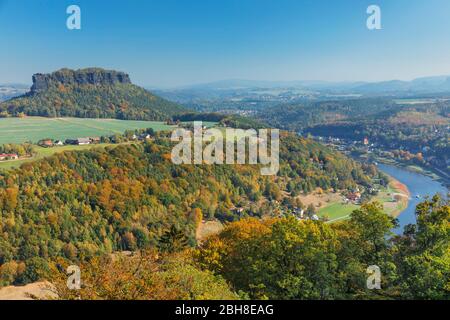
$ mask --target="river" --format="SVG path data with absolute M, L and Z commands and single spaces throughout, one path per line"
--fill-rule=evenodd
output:
M 393 177 L 405 185 L 406 185 L 410 192 L 411 196 L 407 207 L 398 217 L 399 223 L 399 227 L 393 231 L 396 233 L 401 233 L 407 224 L 411 224 L 416 222 L 415 212 L 415 208 L 417 204 L 423 201 L 425 196 L 432 196 L 437 193 L 441 193 L 444 197 L 448 194 L 448 190 L 444 185 L 437 181 L 436 181 L 429 177 L 424 175 L 409 171 L 403 168 L 391 165 L 379 164 L 378 167 L 380 170 Z M 419 198 L 416 197 L 418 194 Z

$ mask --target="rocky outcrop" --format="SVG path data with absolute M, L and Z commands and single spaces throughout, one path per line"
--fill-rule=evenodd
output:
M 74 70 L 64 69 L 48 74 L 34 74 L 33 79 L 33 85 L 30 92 L 0 103 L 0 114 L 17 116 L 25 114 L 30 116 L 59 117 L 106 118 L 114 118 L 128 120 L 139 120 L 164 121 L 187 111 L 184 107 L 159 97 L 144 89 L 131 83 L 128 74 L 122 72 L 105 70 L 97 68 Z
M 50 74 L 34 74 L 32 78 L 33 84 L 31 88 L 31 92 L 34 93 L 45 91 L 51 86 L 60 84 L 67 85 L 81 85 L 85 84 L 98 85 L 114 85 L 118 83 L 123 83 L 127 84 L 131 83 L 130 79 L 128 74 L 121 72 L 101 69 L 99 68 L 90 68 L 86 69 L 74 70 L 66 69 L 62 69 Z

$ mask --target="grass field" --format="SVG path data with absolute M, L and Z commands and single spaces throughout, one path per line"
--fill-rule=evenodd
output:
M 73 118 L 55 118 L 33 117 L 27 117 L 25 118 L 0 118 L 0 144 L 31 142 L 35 143 L 44 138 L 50 138 L 56 140 L 65 140 L 69 138 L 87 137 L 117 134 L 123 134 L 126 130 L 130 130 L 151 128 L 156 131 L 173 130 L 176 126 L 167 125 L 163 122 L 105 119 Z M 33 158 L 10 161 L 0 161 L 0 169 L 9 169 L 18 167 L 23 163 L 37 160 L 56 153 L 68 150 L 83 150 L 95 147 L 105 147 L 109 144 L 102 144 L 100 145 L 89 145 L 79 146 L 69 145 L 60 147 L 46 148 L 35 146 L 35 150 L 37 154 Z M 212 122 L 203 122 L 203 125 L 210 127 L 214 126 L 218 123 Z
M 318 215 L 321 217 L 327 216 L 329 220 L 329 221 L 333 221 L 342 220 L 349 218 L 350 213 L 359 207 L 358 205 L 350 204 L 334 203 L 319 210 Z
M 27 118 L 0 118 L 0 144 L 13 143 L 22 143 L 28 141 L 35 143 L 41 139 L 47 138 L 63 140 L 70 138 L 95 136 L 110 135 L 117 133 L 120 134 L 127 130 L 131 130 L 147 128 L 152 128 L 156 131 L 167 130 L 174 128 L 162 122 L 107 119 L 63 118 L 25 117 Z

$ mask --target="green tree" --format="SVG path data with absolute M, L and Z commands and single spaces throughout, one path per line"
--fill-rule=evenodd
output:
M 20 284 L 24 284 L 38 281 L 44 279 L 48 279 L 50 275 L 50 268 L 48 263 L 45 259 L 38 257 L 34 257 L 26 261 L 26 266 L 24 271 L 19 277 L 17 282 Z
M 436 195 L 432 199 L 428 199 L 416 207 L 417 224 L 409 226 L 399 240 L 397 259 L 402 296 L 406 298 L 421 299 L 450 299 L 450 209 L 449 202 L 442 200 L 440 196 Z
M 172 227 L 162 235 L 158 243 L 158 247 L 162 252 L 166 252 L 171 253 L 178 252 L 188 247 L 189 240 L 184 231 L 180 230 L 173 224 Z

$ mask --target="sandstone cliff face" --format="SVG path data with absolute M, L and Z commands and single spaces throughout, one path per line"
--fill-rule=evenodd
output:
M 129 84 L 131 82 L 128 74 L 121 72 L 105 70 L 97 68 L 91 68 L 89 69 L 82 69 L 78 70 L 62 69 L 50 74 L 36 74 L 32 76 L 33 84 L 30 91 L 33 93 L 39 92 L 47 90 L 50 86 L 59 84 L 68 85 L 81 85 L 85 84 L 98 85 L 113 85 L 119 83 L 124 83 Z

